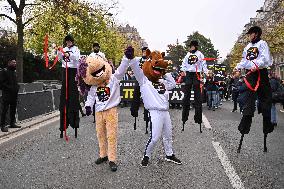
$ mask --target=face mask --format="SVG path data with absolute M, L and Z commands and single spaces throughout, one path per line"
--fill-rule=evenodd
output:
M 257 36 L 258 37 L 256 37 L 250 41 L 252 42 L 250 43 L 254 44 L 260 41 L 261 39 L 261 38 Z
M 143 59 L 146 59 L 146 56 L 142 56 Z
M 8 69 L 14 71 L 16 70 L 16 66 L 8 66 Z
M 99 51 L 99 49 L 94 49 L 94 53 L 98 53 Z

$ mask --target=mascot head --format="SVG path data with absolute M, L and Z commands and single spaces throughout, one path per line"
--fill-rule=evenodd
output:
M 109 63 L 103 60 L 101 57 L 97 56 L 98 57 L 87 57 L 86 60 L 87 67 L 86 72 L 86 77 L 83 78 L 84 82 L 89 85 L 104 86 L 108 84 L 109 83 L 112 72 L 112 69 Z
M 144 63 L 142 68 L 145 76 L 151 81 L 154 82 L 158 82 L 158 80 L 166 73 L 167 65 L 168 67 L 168 62 L 164 60 L 165 54 L 164 52 L 160 53 L 159 51 L 155 51 L 151 52 L 148 48 L 146 51 L 147 60 Z

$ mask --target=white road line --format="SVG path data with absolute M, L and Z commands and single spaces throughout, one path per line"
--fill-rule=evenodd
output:
M 233 188 L 238 189 L 244 189 L 244 186 L 240 178 L 237 174 L 235 170 L 231 164 L 227 156 L 223 150 L 219 142 L 216 142 L 212 141 L 212 143 L 214 147 L 223 166 L 227 175 L 228 176 L 231 183 L 233 187 Z
M 60 119 L 58 117 L 54 117 L 56 118 L 53 118 L 49 120 L 43 122 L 31 127 L 32 128 L 27 128 L 21 131 L 13 133 L 14 134 L 7 135 L 7 136 L 0 139 L 0 145 L 10 140 L 25 134 L 30 132 L 34 130 L 40 129 L 42 127 L 57 121 Z
M 202 112 L 202 119 L 205 126 L 205 128 L 212 129 L 212 128 L 208 120 L 204 114 Z

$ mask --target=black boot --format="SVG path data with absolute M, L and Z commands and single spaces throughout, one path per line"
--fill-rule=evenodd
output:
M 102 163 L 108 161 L 108 157 L 107 156 L 102 158 L 100 156 L 95 162 L 97 165 Z
M 1 127 L 1 131 L 4 132 L 8 132 L 8 128 L 6 127 Z
M 117 171 L 117 164 L 114 162 L 110 161 L 109 164 L 111 171 L 113 172 Z
M 10 128 L 20 128 L 22 127 L 15 124 L 10 124 Z

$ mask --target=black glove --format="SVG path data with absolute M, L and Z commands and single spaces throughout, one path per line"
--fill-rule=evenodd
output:
M 134 57 L 134 48 L 131 46 L 130 46 L 126 48 L 124 52 L 125 56 L 129 59 L 133 59 Z

